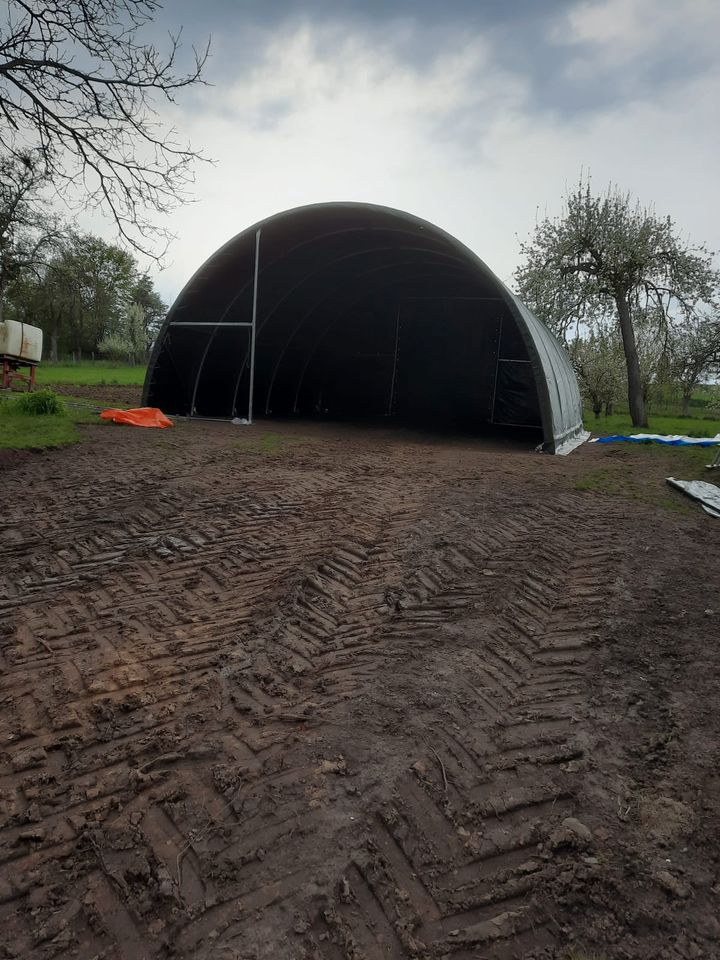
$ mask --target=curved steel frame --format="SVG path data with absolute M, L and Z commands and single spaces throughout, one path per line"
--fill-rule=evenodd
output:
M 320 237 L 353 232 L 370 233 L 374 231 L 410 233 L 418 240 L 418 232 L 425 232 L 434 240 L 447 245 L 447 258 L 476 271 L 483 280 L 490 283 L 514 319 L 524 341 L 533 369 L 545 442 L 544 448 L 554 452 L 577 437 L 584 438 L 579 393 L 574 375 L 566 354 L 552 335 L 505 286 L 472 250 L 441 228 L 403 211 L 371 204 L 350 202 L 317 204 L 297 208 L 266 218 L 229 240 L 212 255 L 189 280 L 170 309 L 153 347 L 143 393 L 143 403 L 148 401 L 154 371 L 166 334 L 173 325 L 183 323 L 180 317 L 187 298 L 198 281 L 207 279 L 208 270 L 220 266 L 225 256 L 254 234 L 256 239 L 255 273 L 253 279 L 253 344 L 257 329 L 262 329 L 279 305 L 306 281 L 307 276 L 286 293 L 257 328 L 257 308 L 258 288 L 264 267 L 259 265 L 258 248 L 260 231 L 284 219 L 327 210 L 361 211 L 394 217 L 401 226 L 394 228 L 386 223 L 377 227 L 355 227 L 315 234 L 283 253 L 282 257 L 305 245 L 316 242 Z M 210 324 L 216 330 L 227 325 L 224 321 L 233 305 L 247 288 L 247 283 L 237 291 L 223 310 L 222 319 Z M 206 344 L 196 378 L 193 394 L 193 406 L 204 362 L 214 336 L 213 332 Z M 247 365 L 250 348 L 241 364 L 236 387 L 236 394 Z M 425 249 L 426 253 L 444 255 L 441 249 Z M 371 245 L 363 249 L 364 255 L 377 247 Z M 325 259 L 319 271 L 331 262 Z M 251 359 L 251 381 L 255 365 Z M 266 409 L 270 400 L 269 390 L 266 399 Z M 310 314 L 318 308 L 316 303 L 310 310 Z M 290 340 L 298 333 L 298 325 Z

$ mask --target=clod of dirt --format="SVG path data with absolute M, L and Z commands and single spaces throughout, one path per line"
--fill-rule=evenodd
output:
M 347 774 L 347 764 L 345 759 L 341 755 L 335 760 L 323 760 L 320 765 L 320 773 L 325 774 L 334 774 L 344 776 Z
M 644 799 L 641 803 L 639 812 L 641 823 L 650 836 L 659 841 L 669 843 L 683 837 L 687 837 L 692 831 L 694 824 L 693 810 L 685 804 L 672 798 L 664 796 Z
M 45 750 L 41 747 L 37 748 L 31 748 L 17 754 L 11 761 L 12 767 L 15 772 L 19 772 L 39 766 L 47 760 L 47 755 Z
M 688 899 L 691 895 L 692 891 L 688 884 L 664 870 L 659 870 L 654 873 L 652 877 L 656 884 L 672 896 L 681 899 Z
M 338 896 L 339 900 L 343 903 L 351 903 L 354 901 L 354 897 L 348 878 L 343 876 L 340 881 L 339 885 Z
M 148 931 L 152 937 L 156 937 L 160 935 L 164 930 L 166 925 L 164 920 L 158 918 L 151 922 L 148 926 Z
M 397 921 L 394 926 L 398 936 L 408 954 L 412 957 L 417 957 L 426 953 L 426 946 L 424 942 L 413 937 L 413 929 L 407 921 Z
M 563 820 L 560 826 L 551 835 L 550 840 L 550 844 L 553 849 L 557 849 L 561 847 L 584 848 L 591 844 L 593 839 L 593 833 L 587 826 L 575 818 L 570 817 Z
M 132 860 L 125 871 L 126 876 L 143 880 L 151 875 L 150 866 L 146 857 L 141 853 L 136 851 Z
M 161 896 L 168 898 L 173 898 L 175 894 L 175 886 L 168 870 L 165 867 L 161 866 L 156 870 L 158 882 L 158 891 Z
M 19 833 L 17 842 L 41 842 L 45 839 L 46 831 L 44 828 L 33 828 Z

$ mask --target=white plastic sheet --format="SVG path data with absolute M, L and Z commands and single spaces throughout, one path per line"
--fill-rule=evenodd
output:
M 672 486 L 680 490 L 689 496 L 699 501 L 704 510 L 710 515 L 720 519 L 720 487 L 704 481 L 685 481 L 669 477 L 665 479 Z

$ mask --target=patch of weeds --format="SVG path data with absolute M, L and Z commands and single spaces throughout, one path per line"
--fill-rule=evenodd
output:
M 97 415 L 89 411 L 81 409 L 66 409 L 62 401 L 50 393 L 51 400 L 42 396 L 45 390 L 32 394 L 25 394 L 21 397 L 0 401 L 0 449 L 31 450 L 40 450 L 66 446 L 79 442 L 84 439 L 75 427 L 80 423 L 98 423 Z M 44 412 L 48 410 L 57 410 L 55 400 L 59 405 L 59 412 Z M 39 397 L 40 401 L 33 399 Z
M 662 508 L 682 514 L 688 514 L 694 512 L 690 501 L 685 502 L 672 499 L 667 497 L 665 498 L 659 498 L 657 502 Z
M 72 420 L 66 417 L 20 414 L 22 413 L 4 413 L 0 419 L 0 449 L 38 450 L 69 445 L 77 442 L 81 439 Z
M 665 481 L 667 477 L 688 480 L 702 480 L 716 484 L 720 478 L 716 471 L 708 471 L 705 466 L 714 458 L 716 448 L 672 447 L 654 444 L 620 444 L 594 447 L 597 455 L 596 465 L 575 480 L 574 489 L 638 501 L 658 508 L 685 515 L 696 513 L 699 507 L 683 494 L 670 488 Z
M 693 512 L 692 506 L 679 497 L 675 498 L 667 495 L 668 489 L 664 477 L 646 476 L 639 480 L 638 476 L 615 469 L 596 468 L 574 483 L 575 490 L 584 491 L 634 500 L 682 514 L 689 514 Z
M 64 416 L 66 412 L 63 404 L 59 397 L 52 391 L 48 389 L 44 389 L 35 392 L 24 393 L 10 403 L 15 412 L 31 416 Z
M 586 476 L 577 481 L 574 486 L 576 490 L 606 493 L 618 493 L 617 485 L 613 479 L 610 470 L 599 468 L 589 472 Z

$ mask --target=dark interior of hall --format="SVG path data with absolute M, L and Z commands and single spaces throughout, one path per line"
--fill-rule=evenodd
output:
M 210 257 L 190 280 L 173 305 L 154 346 L 142 400 L 173 415 L 213 418 L 287 417 L 365 420 L 376 418 L 399 423 L 480 431 L 487 426 L 531 428 L 545 435 L 545 449 L 554 449 L 583 428 L 578 388 L 565 353 L 549 332 L 469 249 L 441 229 L 401 211 L 360 203 L 330 203 L 310 206 L 275 215 L 237 235 Z

